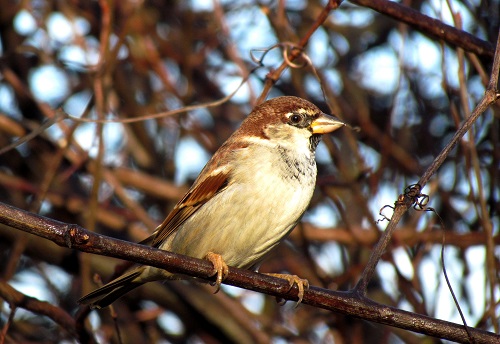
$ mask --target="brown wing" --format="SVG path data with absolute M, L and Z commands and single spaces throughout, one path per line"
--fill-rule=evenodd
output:
M 161 224 L 156 228 L 151 246 L 158 247 L 190 217 L 194 213 L 209 200 L 215 195 L 225 189 L 228 184 L 228 174 L 224 172 L 222 172 L 212 175 L 210 175 L 198 183 L 196 182 Z

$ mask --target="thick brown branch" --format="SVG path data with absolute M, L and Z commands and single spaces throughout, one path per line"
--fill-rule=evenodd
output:
M 5 224 L 50 240 L 59 245 L 90 253 L 99 254 L 133 261 L 142 264 L 146 264 L 200 278 L 212 280 L 213 267 L 210 262 L 180 255 L 146 246 L 127 242 L 92 233 L 77 225 L 70 225 L 21 210 L 0 202 L 0 223 Z M 311 287 L 304 295 L 303 303 L 367 320 L 458 342 L 468 342 L 468 338 L 463 326 L 386 306 L 376 303 L 354 292 L 340 292 L 315 287 Z M 235 268 L 230 268 L 225 283 L 239 287 L 264 293 L 289 300 L 297 300 L 298 289 L 294 287 L 291 291 L 287 281 L 269 276 Z M 500 336 L 476 329 L 470 329 L 477 343 L 495 343 L 500 340 Z
M 425 15 L 407 6 L 395 2 L 384 0 L 351 0 L 349 1 L 360 6 L 367 7 L 407 24 L 416 29 L 424 33 L 441 39 L 449 44 L 462 48 L 467 51 L 483 56 L 493 57 L 495 52 L 494 46 L 489 42 L 484 41 L 469 33 L 455 28 L 449 25 L 445 24 L 441 21 Z

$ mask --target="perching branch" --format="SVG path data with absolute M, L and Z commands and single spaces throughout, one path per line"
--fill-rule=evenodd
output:
M 162 250 L 116 239 L 93 233 L 77 225 L 68 224 L 50 219 L 4 204 L 0 202 L 0 223 L 41 237 L 52 241 L 58 245 L 85 252 L 103 255 L 128 260 L 138 263 L 167 269 L 172 272 L 184 274 L 207 280 L 213 280 L 213 267 L 210 262 L 185 256 Z M 336 291 L 320 288 L 312 286 L 304 295 L 302 303 L 370 321 L 462 343 L 468 342 L 469 338 L 462 325 L 436 319 L 422 315 L 379 304 L 357 293 Z M 289 300 L 297 300 L 298 289 L 295 285 L 290 291 L 287 281 L 277 278 L 240 269 L 230 267 L 228 275 L 224 283 Z M 477 343 L 497 343 L 500 339 L 499 335 L 477 329 L 469 329 Z

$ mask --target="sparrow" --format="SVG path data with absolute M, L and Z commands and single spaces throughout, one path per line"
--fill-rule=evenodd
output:
M 299 97 L 284 96 L 271 99 L 254 108 L 241 125 L 214 154 L 203 169 L 189 190 L 150 237 L 150 243 L 153 247 L 197 258 L 210 260 L 214 266 L 217 290 L 228 272 L 228 265 L 239 268 L 256 270 L 265 256 L 287 236 L 296 225 L 310 203 L 315 187 L 317 171 L 315 157 L 316 148 L 323 134 L 332 132 L 347 124 L 334 117 L 323 113 L 317 106 Z M 141 265 L 131 269 L 115 279 L 79 300 L 79 304 L 88 304 L 93 308 L 104 308 L 129 291 L 147 282 L 158 280 L 186 278 L 155 267 Z M 288 280 L 291 288 L 296 283 L 299 288 L 299 303 L 304 291 L 308 287 L 308 282 L 293 275 L 271 274 Z

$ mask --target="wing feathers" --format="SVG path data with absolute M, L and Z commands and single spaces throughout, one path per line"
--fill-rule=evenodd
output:
M 215 195 L 225 189 L 229 182 L 228 180 L 229 174 L 221 170 L 220 172 L 210 174 L 204 179 L 199 182 L 195 182 L 193 186 L 175 207 L 162 223 L 156 228 L 152 245 L 153 247 L 158 247 L 191 216 L 195 212 Z

